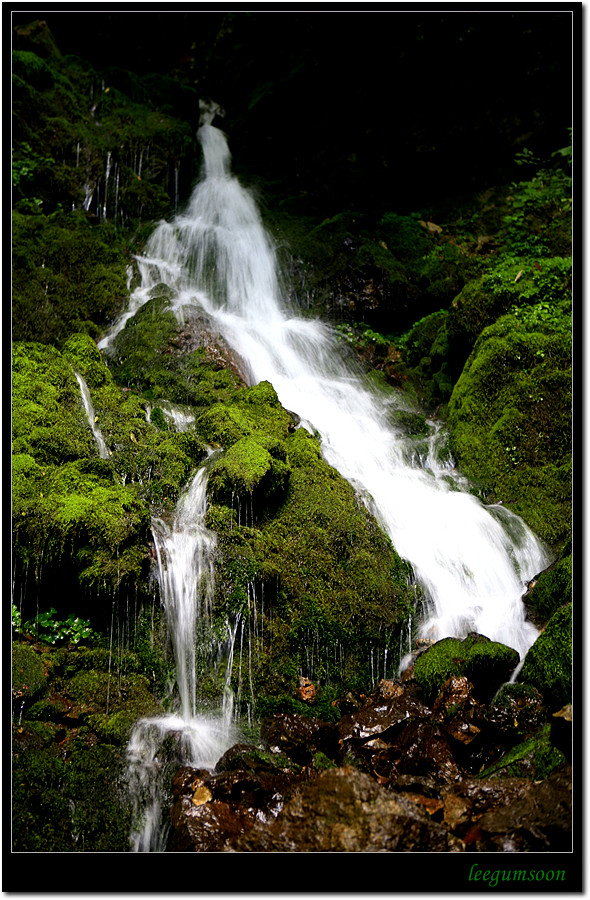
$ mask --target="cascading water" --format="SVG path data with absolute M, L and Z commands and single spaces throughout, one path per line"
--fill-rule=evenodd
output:
M 521 598 L 526 583 L 548 563 L 546 551 L 522 521 L 501 506 L 486 507 L 465 489 L 465 485 L 449 465 L 441 465 L 432 451 L 423 460 L 408 460 L 407 446 L 400 432 L 387 422 L 387 403 L 400 402 L 379 396 L 343 358 L 331 330 L 321 322 L 290 316 L 281 296 L 275 254 L 252 197 L 230 173 L 230 155 L 223 133 L 208 123 L 198 130 L 204 153 L 204 177 L 197 186 L 185 213 L 158 227 L 149 242 L 146 255 L 137 260 L 143 280 L 132 296 L 129 310 L 102 343 L 103 348 L 124 325 L 128 317 L 148 299 L 153 286 L 165 282 L 173 291 L 171 304 L 181 319 L 183 307 L 195 305 L 206 312 L 246 365 L 251 384 L 268 379 L 274 386 L 283 406 L 298 413 L 307 427 L 320 433 L 324 457 L 358 489 L 401 555 L 410 561 L 426 596 L 428 613 L 420 625 L 420 635 L 431 639 L 477 631 L 525 653 L 538 634 L 527 620 Z
M 178 708 L 175 714 L 143 719 L 136 723 L 128 745 L 129 778 L 134 807 L 134 827 L 130 838 L 133 851 L 157 852 L 165 849 L 167 826 L 161 815 L 165 793 L 165 761 L 172 752 L 163 745 L 171 739 L 174 744 L 172 754 L 177 764 L 211 769 L 236 738 L 232 718 L 232 706 L 229 682 L 231 666 L 226 668 L 226 682 L 222 707 L 218 715 L 198 715 L 196 705 L 196 652 L 197 642 L 209 623 L 214 584 L 213 557 L 216 536 L 205 527 L 207 471 L 206 465 L 199 469 L 179 501 L 171 527 L 157 517 L 152 520 L 152 531 L 156 548 L 158 577 L 161 601 L 174 651 Z
M 392 393 L 384 400 L 345 359 L 329 326 L 293 315 L 282 295 L 274 249 L 251 194 L 230 173 L 230 154 L 224 134 L 211 124 L 212 113 L 205 113 L 198 134 L 204 153 L 204 171 L 185 212 L 158 226 L 148 243 L 145 254 L 137 259 L 142 284 L 131 296 L 129 308 L 99 345 L 104 349 L 162 281 L 171 289 L 171 305 L 181 322 L 184 308 L 193 306 L 205 313 L 243 361 L 250 382 L 271 381 L 283 406 L 299 414 L 305 427 L 320 434 L 324 457 L 357 489 L 390 538 L 399 554 L 411 563 L 426 600 L 418 636 L 434 639 L 477 631 L 516 649 L 522 657 L 537 637 L 537 630 L 526 619 L 522 598 L 527 582 L 550 562 L 546 550 L 521 519 L 499 505 L 486 506 L 473 496 L 450 464 L 440 464 L 434 451 L 422 457 L 409 453 L 403 434 L 388 421 L 389 405 L 403 406 L 403 400 Z

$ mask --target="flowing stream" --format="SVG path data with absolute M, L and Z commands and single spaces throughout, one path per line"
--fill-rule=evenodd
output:
M 98 345 L 105 350 L 130 317 L 165 284 L 170 289 L 171 305 L 181 323 L 187 307 L 198 308 L 241 358 L 249 383 L 271 381 L 283 406 L 299 415 L 302 426 L 320 435 L 323 456 L 352 484 L 390 538 L 399 555 L 410 562 L 425 599 L 417 636 L 432 640 L 476 631 L 516 649 L 522 658 L 539 633 L 526 618 L 522 599 L 528 581 L 550 562 L 546 550 L 522 520 L 500 505 L 486 506 L 469 491 L 469 485 L 437 450 L 441 430 L 433 424 L 427 451 L 419 453 L 396 423 L 392 411 L 405 408 L 401 393 L 379 393 L 346 358 L 333 330 L 322 322 L 300 316 L 283 294 L 274 245 L 263 225 L 253 197 L 231 173 L 231 158 L 224 133 L 212 125 L 213 113 L 204 113 L 198 135 L 203 151 L 203 171 L 186 209 L 168 222 L 159 223 L 137 261 L 141 282 L 131 295 L 128 308 Z M 182 715 L 139 723 L 128 751 L 140 781 L 152 767 L 164 733 L 181 733 L 185 758 L 202 763 L 210 751 L 212 760 L 227 735 L 227 725 L 198 719 L 194 705 L 194 639 L 200 615 L 206 614 L 210 579 L 207 546 L 214 538 L 202 528 L 207 477 L 201 469 L 181 502 L 172 529 L 154 522 L 162 599 L 176 650 Z M 148 826 L 135 839 L 135 849 L 159 849 L 159 838 L 150 837 L 151 823 L 158 818 L 157 800 L 152 797 Z

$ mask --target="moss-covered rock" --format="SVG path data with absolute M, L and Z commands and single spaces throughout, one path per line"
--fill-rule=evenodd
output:
M 217 529 L 219 561 L 218 608 L 230 619 L 240 616 L 239 646 L 249 648 L 240 655 L 236 638 L 235 684 L 243 677 L 247 658 L 251 682 L 246 697 L 251 691 L 257 707 L 272 712 L 292 706 L 300 674 L 317 680 L 320 696 L 350 681 L 367 688 L 372 684 L 371 661 L 382 666 L 388 652 L 392 668 L 399 652 L 399 633 L 416 599 L 409 566 L 403 563 L 349 484 L 323 460 L 317 439 L 301 428 L 285 436 L 282 442 L 290 475 L 283 498 L 250 517 L 243 512 L 241 518 L 219 501 L 210 506 L 206 522 Z M 279 416 L 280 432 L 288 421 Z M 270 459 L 276 459 L 276 449 L 270 448 Z M 232 445 L 238 450 L 245 438 Z
M 519 681 L 532 684 L 541 692 L 547 705 L 556 710 L 571 702 L 572 690 L 572 604 L 568 603 L 562 607 L 552 616 L 547 625 L 528 652 L 519 675 Z
M 563 554 L 561 558 L 536 578 L 529 586 L 527 593 L 523 599 L 530 617 L 538 627 L 544 627 L 555 612 L 561 607 L 572 601 L 572 556 L 571 552 Z
M 124 852 L 128 851 L 131 814 L 126 772 L 127 766 L 125 747 L 132 725 L 139 717 L 160 712 L 161 708 L 142 671 L 146 666 L 139 656 L 127 651 L 116 654 L 97 644 L 73 649 L 66 646 L 56 649 L 14 642 L 16 680 L 27 675 L 33 663 L 38 679 L 43 675 L 43 689 L 30 698 L 33 702 L 20 707 L 13 726 L 12 821 L 12 849 L 17 852 L 62 852 L 87 851 Z
M 489 698 L 500 685 L 509 678 L 519 661 L 519 654 L 513 649 L 478 634 L 472 634 L 463 639 L 455 638 L 443 638 L 425 651 L 419 654 L 414 663 L 414 676 L 429 702 L 434 700 L 447 679 L 452 676 L 466 676 L 473 685 L 477 697 Z
M 551 726 L 547 724 L 535 734 L 520 742 L 509 750 L 496 762 L 478 774 L 478 778 L 498 777 L 503 778 L 525 778 L 536 782 L 546 779 L 554 770 L 566 762 L 566 756 L 552 743 L 550 734 Z
M 44 583 L 53 587 L 48 599 L 64 614 L 63 601 L 56 602 L 54 585 L 59 583 L 63 593 L 102 589 L 106 584 L 116 591 L 124 585 L 135 591 L 148 592 L 149 552 L 151 508 L 172 509 L 185 483 L 207 454 L 204 442 L 196 433 L 163 432 L 147 420 L 145 402 L 137 395 L 118 388 L 91 337 L 77 333 L 64 344 L 63 353 L 48 345 L 16 342 L 13 346 L 13 488 L 12 503 L 16 582 L 27 595 Z M 107 458 L 100 458 L 75 372 L 85 377 L 94 409 L 94 425 L 99 428 L 109 454 Z M 35 585 L 26 582 L 34 571 Z M 24 603 L 37 603 L 33 595 Z
M 17 642 L 12 643 L 12 691 L 15 707 L 21 710 L 25 703 L 29 704 L 43 694 L 47 687 L 47 668 L 41 656 L 31 646 Z
M 452 449 L 464 472 L 486 486 L 494 498 L 502 499 L 530 525 L 541 537 L 554 546 L 562 546 L 570 536 L 571 494 L 571 339 L 567 328 L 521 320 L 518 316 L 504 316 L 483 331 L 449 401 L 449 421 Z

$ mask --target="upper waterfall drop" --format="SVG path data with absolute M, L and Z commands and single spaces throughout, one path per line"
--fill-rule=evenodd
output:
M 423 462 L 408 459 L 403 436 L 388 421 L 383 399 L 343 356 L 330 326 L 295 315 L 282 295 L 275 249 L 252 196 L 230 172 L 230 152 L 224 134 L 206 120 L 197 133 L 205 155 L 203 173 L 185 211 L 169 222 L 161 222 L 148 242 L 145 255 L 137 259 L 142 285 L 131 295 L 130 310 L 139 307 L 163 281 L 170 289 L 172 307 L 181 321 L 187 305 L 203 311 L 244 363 L 250 383 L 271 381 L 283 406 L 297 413 L 308 427 L 320 433 L 324 457 L 355 487 L 392 541 L 398 553 L 411 563 L 426 599 L 427 613 L 421 624 L 420 635 L 434 640 L 478 631 L 525 654 L 538 632 L 526 618 L 522 598 L 528 581 L 549 563 L 546 550 L 522 520 L 502 507 L 487 507 L 468 491 L 464 481 L 450 468 L 439 469 L 432 454 Z M 392 394 L 387 403 L 405 405 Z M 110 335 L 123 327 L 119 321 Z

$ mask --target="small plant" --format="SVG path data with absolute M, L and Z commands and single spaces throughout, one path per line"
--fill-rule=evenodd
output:
M 94 633 L 90 626 L 89 621 L 71 614 L 64 620 L 56 620 L 56 611 L 53 607 L 48 611 L 40 613 L 33 619 L 22 625 L 20 615 L 13 604 L 13 614 L 12 619 L 14 629 L 22 633 L 29 632 L 35 634 L 38 640 L 54 645 L 66 641 L 77 645 L 81 640 L 89 639 Z

